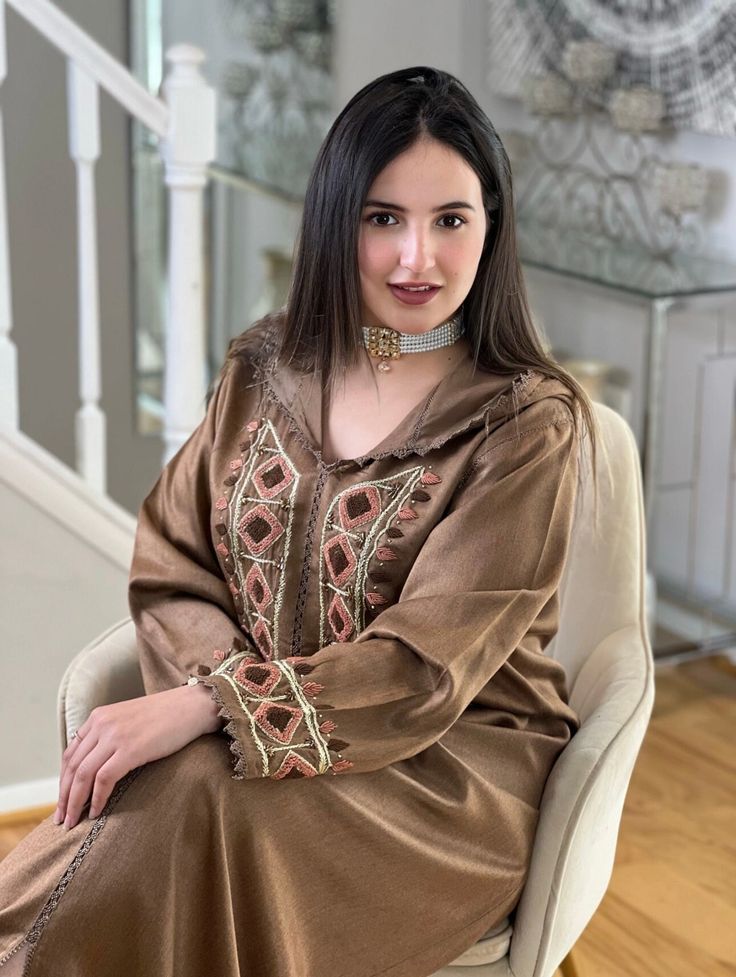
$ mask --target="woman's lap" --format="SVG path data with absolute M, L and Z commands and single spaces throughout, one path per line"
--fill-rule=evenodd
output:
M 489 808 L 487 821 L 477 823 L 477 806 L 489 798 L 472 796 L 472 781 L 459 807 L 421 782 L 421 758 L 369 773 L 276 781 L 268 778 L 234 780 L 228 743 L 221 733 L 199 737 L 179 752 L 133 771 L 117 785 L 107 812 L 94 822 L 85 819 L 68 832 L 47 818 L 0 865 L 0 960 L 41 915 L 27 977 L 43 977 L 63 970 L 65 977 L 149 974 L 191 977 L 208 971 L 226 977 L 278 974 L 286 977 L 379 974 L 444 932 L 452 934 L 497 905 L 499 918 L 509 912 L 521 880 L 521 857 L 534 821 L 531 812 L 516 823 L 498 824 Z M 472 828 L 461 807 L 466 801 L 474 809 Z

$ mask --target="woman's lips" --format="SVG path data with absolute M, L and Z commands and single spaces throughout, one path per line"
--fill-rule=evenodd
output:
M 440 287 L 434 287 L 418 290 L 410 290 L 394 285 L 389 285 L 389 287 L 396 298 L 404 304 L 415 305 L 419 305 L 424 304 L 429 301 L 440 291 Z

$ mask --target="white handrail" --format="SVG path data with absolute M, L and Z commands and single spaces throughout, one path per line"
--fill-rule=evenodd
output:
M 129 71 L 62 11 L 48 0 L 5 0 L 5 2 L 49 40 L 52 44 L 80 67 L 118 102 L 150 129 L 162 137 L 168 133 L 170 114 L 165 102 L 155 97 L 131 75 Z

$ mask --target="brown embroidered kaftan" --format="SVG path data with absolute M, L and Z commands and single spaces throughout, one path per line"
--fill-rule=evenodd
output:
M 0 866 L 0 962 L 28 933 L 30 976 L 175 977 L 425 977 L 453 959 L 514 908 L 525 880 L 543 786 L 556 757 L 578 728 L 561 666 L 544 652 L 559 623 L 557 589 L 566 556 L 577 484 L 578 452 L 568 392 L 562 383 L 530 371 L 513 379 L 475 370 L 464 360 L 368 455 L 326 464 L 322 460 L 320 381 L 274 365 L 269 323 L 256 325 L 263 342 L 249 358 L 230 364 L 208 405 L 205 419 L 163 471 L 140 508 L 129 594 L 146 693 L 169 689 L 200 673 L 219 707 L 225 727 L 123 777 L 101 817 L 64 832 L 47 818 Z

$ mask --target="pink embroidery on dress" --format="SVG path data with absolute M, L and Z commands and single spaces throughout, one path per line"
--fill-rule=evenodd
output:
M 251 419 L 246 426 L 250 438 L 238 442 L 242 457 L 230 459 L 227 464 L 228 475 L 222 481 L 227 492 L 216 500 L 214 508 L 224 516 L 214 521 L 214 529 L 221 538 L 216 547 L 233 600 L 239 626 L 257 647 L 263 659 L 272 660 L 277 643 L 279 618 L 285 583 L 283 572 L 290 545 L 292 519 L 291 498 L 284 491 L 289 485 L 293 496 L 298 473 L 285 453 L 272 424 L 264 417 Z M 261 496 L 262 504 L 253 496 Z M 278 543 L 281 553 L 274 551 Z M 269 456 L 264 460 L 259 460 L 261 455 Z M 250 605 L 246 610 L 246 598 Z
M 245 659 L 234 673 L 234 679 L 247 691 L 259 696 L 268 695 L 274 687 L 278 684 L 281 674 L 277 666 L 271 663 L 256 663 Z
M 282 763 L 277 772 L 273 775 L 273 779 L 281 779 L 292 776 L 312 777 L 318 775 L 318 771 L 302 757 L 295 753 L 290 751 Z
M 331 579 L 337 587 L 342 587 L 351 578 L 355 571 L 357 560 L 346 533 L 342 533 L 328 541 L 322 548 L 322 554 Z
M 322 528 L 320 575 L 320 647 L 324 647 L 330 640 L 342 641 L 353 640 L 365 625 L 369 611 L 377 614 L 391 602 L 390 592 L 380 593 L 373 588 L 380 583 L 390 584 L 396 574 L 391 575 L 381 569 L 385 563 L 389 565 L 399 559 L 406 531 L 403 527 L 421 519 L 417 506 L 431 500 L 432 496 L 422 486 L 436 485 L 443 480 L 428 467 L 417 466 L 373 482 L 363 482 L 346 489 L 335 498 L 327 512 Z
M 289 466 L 288 460 L 282 456 L 273 456 L 255 470 L 252 477 L 260 496 L 265 499 L 270 500 L 280 493 L 293 482 L 294 476 Z
M 381 502 L 379 493 L 375 485 L 360 485 L 344 492 L 340 497 L 338 505 L 338 511 L 341 525 L 346 531 L 374 520 L 381 510 Z
M 238 534 L 253 555 L 260 555 L 277 539 L 285 532 L 284 528 L 264 504 L 260 504 L 246 512 L 238 524 L 237 530 Z
M 272 738 L 281 743 L 290 743 L 297 728 L 300 724 L 304 714 L 301 708 L 280 703 L 264 702 L 253 712 L 253 717 L 257 724 Z
M 340 594 L 335 594 L 330 604 L 327 616 L 334 633 L 336 640 L 343 642 L 348 640 L 353 633 L 355 628 L 353 619 L 345 603 Z
M 274 658 L 274 648 L 270 630 L 267 623 L 260 617 L 252 628 L 253 641 L 265 660 L 270 661 Z

